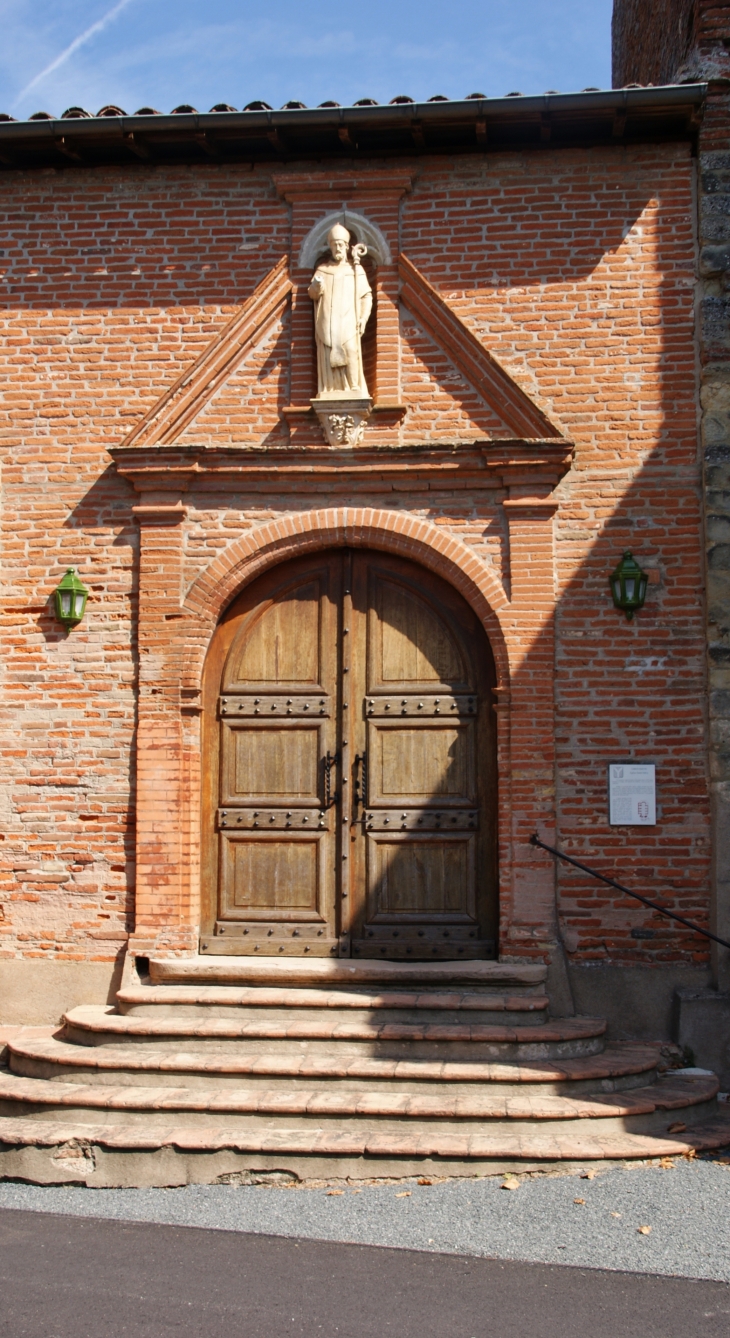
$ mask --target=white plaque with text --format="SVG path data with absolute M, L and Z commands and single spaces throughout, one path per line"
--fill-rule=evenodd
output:
M 655 764 L 613 763 L 608 766 L 609 784 L 609 824 L 614 825 L 656 825 L 656 809 Z

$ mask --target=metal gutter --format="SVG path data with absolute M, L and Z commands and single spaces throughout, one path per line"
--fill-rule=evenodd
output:
M 126 156 L 132 146 L 163 144 L 192 149 L 197 160 L 209 149 L 249 141 L 268 141 L 268 158 L 309 156 L 313 153 L 358 149 L 357 137 L 372 138 L 372 145 L 362 142 L 364 152 L 388 152 L 387 137 L 404 138 L 427 151 L 438 152 L 448 145 L 460 149 L 477 147 L 477 137 L 489 141 L 492 131 L 505 146 L 535 125 L 547 128 L 542 140 L 549 139 L 552 126 L 565 139 L 603 139 L 601 128 L 613 124 L 613 136 L 624 137 L 623 116 L 634 139 L 658 133 L 673 138 L 692 134 L 707 91 L 706 83 L 576 93 L 331 108 L 58 118 L 52 120 L 0 121 L 0 164 L 21 166 L 46 159 L 90 152 L 98 163 L 98 154 L 116 148 Z M 441 140 L 431 145 L 428 135 Z M 394 142 L 394 150 L 405 151 Z

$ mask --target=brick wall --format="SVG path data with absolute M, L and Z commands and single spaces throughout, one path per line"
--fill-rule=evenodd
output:
M 623 87 L 631 82 L 660 85 L 673 83 L 676 73 L 685 60 L 692 43 L 695 13 L 695 0 L 614 0 L 612 23 L 613 66 L 612 71 L 613 87 Z M 641 69 L 641 77 L 637 76 L 637 69 Z
M 676 4 L 635 0 L 615 0 L 613 36 L 614 84 L 705 80 L 709 87 L 698 143 L 698 287 L 697 356 L 699 361 L 703 479 L 709 730 L 709 766 L 713 815 L 711 919 L 716 933 L 730 940 L 730 295 L 730 7 L 715 0 L 686 0 Z M 730 952 L 716 948 L 713 953 L 714 983 L 730 989 Z
M 381 226 L 517 382 L 575 443 L 575 465 L 556 490 L 556 518 L 530 510 L 483 474 L 387 473 L 284 484 L 265 478 L 241 487 L 185 484 L 183 514 L 164 518 L 154 488 L 140 501 L 109 455 L 183 369 L 190 366 L 284 253 L 298 254 L 299 239 L 325 208 L 265 167 L 137 168 L 4 173 L 0 187 L 3 504 L 3 879 L 0 954 L 111 959 L 134 926 L 135 728 L 143 720 L 157 750 L 182 749 L 189 778 L 196 768 L 196 712 L 182 717 L 171 665 L 181 663 L 196 621 L 181 602 L 231 550 L 278 519 L 346 505 L 377 508 L 428 524 L 460 544 L 511 602 L 499 612 L 512 659 L 512 810 L 521 827 L 502 834 L 503 863 L 524 864 L 522 920 L 510 924 L 510 952 L 541 952 L 553 884 L 548 858 L 523 853 L 534 823 L 556 832 L 566 845 L 704 921 L 710 911 L 700 484 L 695 411 L 693 160 L 685 144 L 416 160 L 386 167 L 411 183 L 384 196 L 378 163 L 358 169 L 363 213 L 382 213 Z M 506 435 L 501 420 L 409 311 L 395 320 L 397 275 L 383 274 L 378 331 L 395 354 L 378 369 L 378 388 L 391 376 L 408 413 L 367 429 L 397 450 L 424 443 L 442 448 Z M 276 319 L 178 443 L 287 445 L 282 408 L 306 393 L 305 358 L 311 355 L 311 312 L 295 290 L 292 312 Z M 564 941 L 576 961 L 698 961 L 706 956 L 700 940 L 561 871 L 558 902 Z M 660 825 L 640 833 L 606 826 L 606 761 L 629 755 L 658 762 Z M 610 605 L 606 576 L 628 545 L 652 574 L 647 608 L 629 625 Z M 167 911 L 156 861 L 144 873 L 148 920 L 174 946 L 194 944 L 194 897 L 184 892 Z M 66 565 L 76 565 L 92 592 L 86 620 L 66 638 L 51 617 L 50 595 Z M 152 833 L 173 822 L 176 796 L 156 770 L 153 779 L 167 806 L 140 814 Z M 196 865 L 195 821 L 174 837 L 186 870 Z M 534 771 L 541 721 L 552 720 L 554 679 L 557 724 Z M 150 628 L 137 638 L 136 615 L 141 570 Z M 637 942 L 630 929 L 649 924 L 657 936 Z M 538 934 L 523 908 L 533 895 Z M 521 777 L 533 766 L 529 803 Z
M 614 0 L 612 23 L 612 78 L 614 88 L 632 84 L 657 85 L 709 80 L 726 79 L 729 73 L 730 21 L 727 4 L 717 0 Z

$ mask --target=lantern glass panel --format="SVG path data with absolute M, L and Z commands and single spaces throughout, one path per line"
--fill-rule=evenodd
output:
M 71 615 L 71 608 L 72 592 L 69 590 L 62 590 L 60 593 L 60 601 L 62 614 L 64 617 Z
M 74 612 L 76 617 L 81 618 L 83 614 L 85 599 L 83 592 L 75 592 L 75 605 Z
M 648 582 L 648 574 L 642 570 L 630 551 L 626 550 L 616 569 L 608 576 L 614 603 L 617 608 L 622 609 L 629 620 L 633 617 L 633 613 L 643 606 Z

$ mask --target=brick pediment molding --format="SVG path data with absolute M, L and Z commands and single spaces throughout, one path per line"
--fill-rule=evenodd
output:
M 401 301 L 417 319 L 436 343 L 443 349 L 487 405 L 496 412 L 508 428 L 511 435 L 518 439 L 555 440 L 563 438 L 563 433 L 532 400 L 498 361 L 460 319 L 406 255 L 401 253 L 398 264 L 401 287 Z
M 270 271 L 235 315 L 194 362 L 159 399 L 124 441 L 123 446 L 145 447 L 170 445 L 195 418 L 216 392 L 238 367 L 252 346 L 281 314 L 292 290 L 287 257 L 283 256 Z

